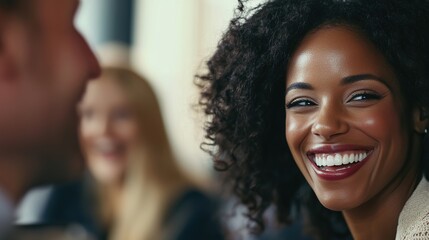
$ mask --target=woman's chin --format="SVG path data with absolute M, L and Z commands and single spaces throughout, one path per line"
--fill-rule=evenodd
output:
M 94 178 L 99 184 L 106 185 L 115 185 L 122 181 L 122 175 L 116 172 L 104 171 L 100 171 L 98 172 L 92 172 L 92 174 Z
M 359 204 L 356 201 L 349 197 L 347 198 L 329 195 L 324 194 L 323 196 L 320 196 L 316 194 L 320 202 L 324 207 L 333 211 L 343 211 L 356 208 Z

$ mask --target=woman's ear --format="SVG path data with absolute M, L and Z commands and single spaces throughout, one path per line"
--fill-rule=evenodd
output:
M 415 107 L 413 111 L 413 122 L 414 130 L 418 133 L 423 134 L 425 133 L 427 128 L 428 128 L 429 118 L 429 112 L 427 108 L 421 107 Z

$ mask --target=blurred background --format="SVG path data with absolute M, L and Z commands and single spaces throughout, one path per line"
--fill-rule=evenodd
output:
M 194 85 L 195 75 L 203 70 L 205 63 L 216 49 L 217 44 L 233 16 L 238 1 L 232 0 L 82 0 L 74 23 L 78 28 L 96 54 L 102 65 L 122 66 L 131 68 L 146 78 L 153 87 L 158 99 L 171 146 L 180 166 L 184 172 L 210 190 L 214 183 L 218 183 L 209 155 L 200 149 L 200 145 L 204 138 L 203 123 L 205 118 L 196 108 L 199 96 L 198 88 Z M 18 210 L 17 223 L 22 224 L 33 224 L 40 220 L 51 194 L 52 186 L 34 189 L 25 198 Z M 245 228 L 245 223 L 241 219 L 232 222 L 233 228 Z M 249 4 L 256 5 L 264 1 L 260 0 L 254 0 Z
M 78 27 L 96 53 L 103 64 L 128 65 L 147 78 L 155 90 L 158 97 L 169 137 L 174 151 L 181 165 L 187 173 L 203 181 L 209 181 L 212 170 L 212 165 L 208 155 L 198 148 L 204 137 L 202 129 L 203 116 L 197 112 L 193 106 L 198 102 L 198 90 L 193 83 L 195 75 L 215 49 L 218 41 L 233 15 L 236 1 L 232 0 L 82 0 L 76 23 Z

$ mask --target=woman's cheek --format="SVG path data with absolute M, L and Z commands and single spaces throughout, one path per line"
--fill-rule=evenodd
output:
M 300 138 L 303 138 L 306 133 L 307 135 L 308 129 L 309 131 L 310 124 L 309 122 L 311 117 L 307 115 L 303 116 L 298 115 L 298 116 L 297 117 L 296 114 L 291 113 L 293 114 L 287 114 L 285 122 L 286 135 L 286 139 L 289 141 L 290 138 L 293 142 Z
M 396 130 L 401 128 L 400 119 L 400 114 L 397 109 L 395 109 L 390 106 L 386 104 L 381 104 L 379 107 L 370 109 L 367 111 L 356 114 L 354 118 L 354 125 L 356 126 L 368 135 L 373 138 L 381 142 L 386 141 L 396 132 L 402 132 Z
M 293 156 L 296 161 L 296 157 L 300 155 L 300 146 L 302 142 L 305 137 L 306 132 L 306 124 L 305 119 L 297 117 L 291 116 L 287 116 L 286 119 L 285 128 L 286 132 L 285 132 L 287 143 Z

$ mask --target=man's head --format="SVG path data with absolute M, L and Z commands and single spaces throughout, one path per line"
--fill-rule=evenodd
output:
M 18 1 L 0 0 L 0 161 L 14 161 L 13 164 L 25 172 L 27 184 L 35 185 L 56 180 L 66 179 L 80 171 L 81 163 L 76 159 L 80 154 L 77 141 L 77 129 L 76 104 L 82 96 L 87 80 L 98 76 L 100 71 L 98 63 L 85 41 L 75 28 L 73 22 L 75 13 L 79 3 L 79 0 L 22 0 Z

